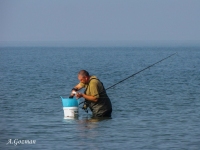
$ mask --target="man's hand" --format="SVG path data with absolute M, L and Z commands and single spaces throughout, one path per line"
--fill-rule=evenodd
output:
M 73 90 L 71 93 L 73 95 L 75 95 L 77 92 Z
M 82 93 L 78 93 L 77 91 L 76 97 L 79 98 L 83 97 L 83 94 Z

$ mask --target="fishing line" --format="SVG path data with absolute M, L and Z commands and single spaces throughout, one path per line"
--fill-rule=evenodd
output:
M 132 77 L 146 70 L 147 69 L 148 69 L 157 64 L 171 57 L 172 57 L 172 56 L 177 54 L 177 52 L 175 53 L 170 55 L 166 57 L 151 65 L 150 65 L 143 69 L 135 73 L 120 81 L 107 88 L 98 94 L 97 94 L 93 96 L 99 95 L 106 91 L 106 90 L 110 89 L 119 84 Z M 79 104 L 79 105 L 83 103 L 84 103 L 84 101 Z

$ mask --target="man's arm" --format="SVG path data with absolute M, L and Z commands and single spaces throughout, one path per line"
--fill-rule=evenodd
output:
M 72 90 L 72 91 L 75 90 L 73 91 L 78 91 L 83 88 L 83 87 L 80 83 L 76 85 Z
M 87 95 L 82 93 L 77 93 L 76 97 L 79 98 L 83 97 L 84 98 L 92 102 L 97 102 L 99 97 L 98 87 L 99 85 L 98 86 L 99 82 L 98 81 L 92 80 L 90 83 L 90 89 L 91 95 Z
M 77 93 L 76 97 L 79 98 L 83 97 L 84 98 L 88 100 L 93 102 L 97 102 L 98 100 L 99 99 L 93 96 L 91 96 L 81 93 Z
M 71 93 L 69 97 L 69 98 L 73 98 L 76 92 L 83 88 L 83 87 L 80 83 L 78 84 L 73 88 L 72 87 Z

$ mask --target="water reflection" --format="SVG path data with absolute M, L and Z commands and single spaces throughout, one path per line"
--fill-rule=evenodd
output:
M 94 129 L 98 127 L 101 121 L 102 122 L 106 120 L 110 119 L 112 118 L 95 118 L 89 117 L 91 118 L 83 118 L 79 120 L 78 119 L 78 123 L 80 126 L 81 127 L 85 130 L 86 129 Z
M 85 117 L 81 117 L 83 118 L 79 118 L 79 120 L 77 120 L 78 135 L 80 139 L 82 139 L 80 144 L 83 145 L 85 145 L 86 142 L 89 149 L 94 149 L 95 146 L 96 148 L 96 143 L 90 142 L 97 138 L 101 137 L 102 133 L 101 128 L 102 130 L 102 123 L 106 120 L 111 119 L 109 118 L 99 118 Z
M 76 117 L 65 117 L 63 118 L 63 122 L 68 123 L 73 123 L 75 121 L 79 123 L 77 124 L 80 124 L 87 125 L 87 124 L 100 122 L 106 120 L 113 119 L 110 117 L 98 117 L 100 118 L 96 117 L 94 117 L 87 115 L 89 116 L 83 117 L 84 116 Z
M 107 117 L 95 118 L 90 115 L 86 115 L 88 116 L 80 116 L 75 118 L 73 117 L 64 117 L 63 122 L 69 124 L 73 124 L 77 125 L 79 130 L 83 131 L 89 129 L 93 129 L 98 127 L 99 123 L 103 121 L 112 119 L 113 118 Z
M 84 116 L 80 116 L 77 118 L 64 118 L 63 121 L 65 124 L 67 128 L 66 127 L 67 134 L 69 131 L 73 131 L 73 135 L 76 135 L 76 138 L 81 139 L 81 141 L 79 143 L 80 146 L 84 146 L 86 142 L 89 148 L 95 147 L 95 144 L 91 142 L 87 142 L 89 141 L 93 141 L 91 140 L 95 139 L 101 135 L 101 130 L 100 132 L 101 126 L 102 121 L 109 119 L 107 118 L 92 118 L 91 115 L 86 115 Z M 72 136 L 71 134 L 70 136 Z

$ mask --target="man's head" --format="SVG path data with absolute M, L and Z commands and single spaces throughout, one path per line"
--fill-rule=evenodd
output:
M 79 70 L 78 77 L 79 81 L 85 84 L 87 84 L 89 81 L 90 77 L 89 73 L 85 70 L 81 70 L 80 72 Z

